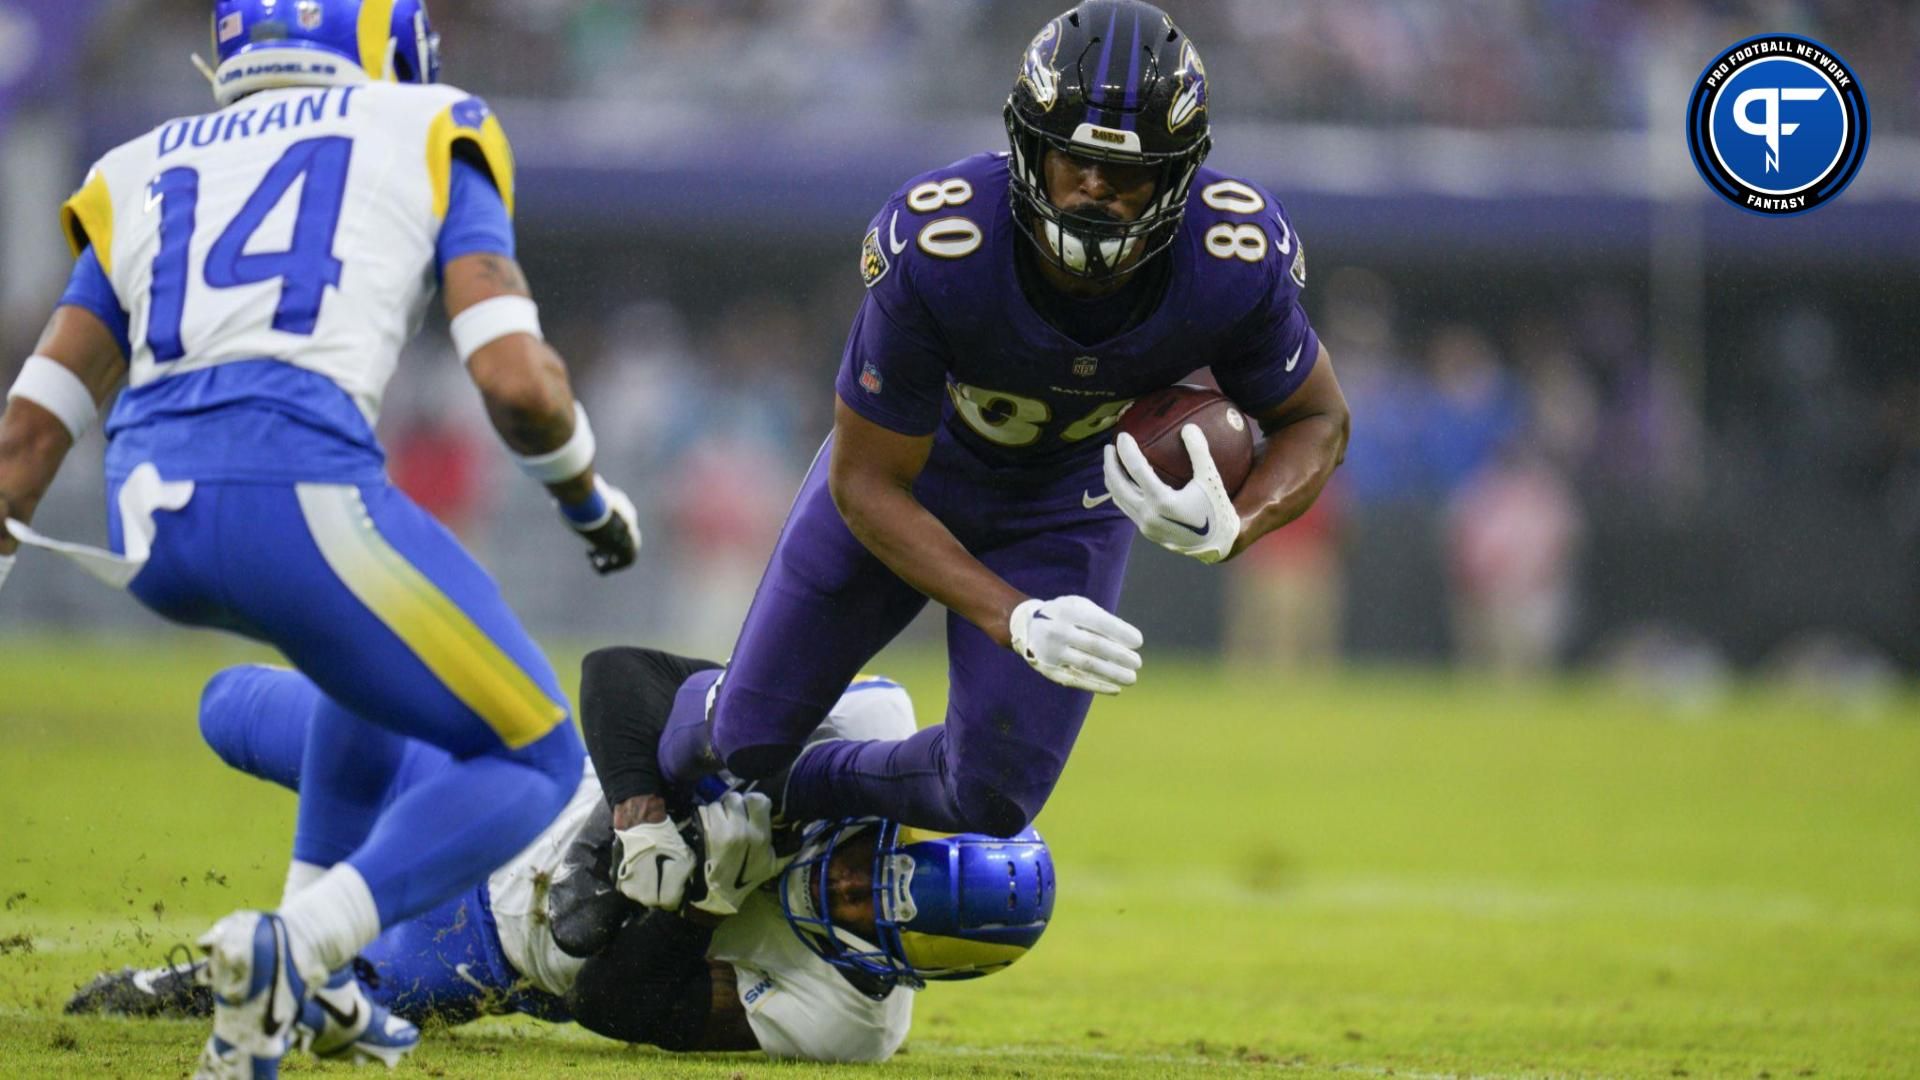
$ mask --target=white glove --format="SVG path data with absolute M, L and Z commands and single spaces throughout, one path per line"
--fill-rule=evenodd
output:
M 1084 597 L 1066 596 L 1048 600 L 1028 599 L 1015 608 L 1009 620 L 1011 647 L 1044 677 L 1067 687 L 1112 695 L 1135 683 L 1142 661 L 1137 649 L 1143 644 L 1143 635 L 1133 626 Z
M 1122 433 L 1105 450 L 1105 479 L 1115 504 L 1134 522 L 1143 536 L 1167 549 L 1212 565 L 1231 553 L 1242 522 L 1215 465 L 1203 431 L 1195 424 L 1186 424 L 1180 434 L 1192 462 L 1192 480 L 1177 491 L 1161 480 L 1130 434 Z
M 747 895 L 775 876 L 777 867 L 772 842 L 771 799 L 763 793 L 728 792 L 716 801 L 698 807 L 699 826 L 705 842 L 705 863 L 706 895 L 692 904 L 696 908 L 721 917 L 737 914 Z
M 696 858 L 672 819 L 615 830 L 616 846 L 614 853 L 615 886 L 621 893 L 647 907 L 669 910 L 676 910 L 683 901 L 687 883 L 696 869 Z

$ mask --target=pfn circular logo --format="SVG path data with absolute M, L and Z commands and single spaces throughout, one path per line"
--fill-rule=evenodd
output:
M 1867 152 L 1870 125 L 1866 97 L 1852 68 L 1818 41 L 1792 34 L 1768 34 L 1735 43 L 1709 63 L 1697 83 L 1688 106 L 1688 139 L 1693 161 L 1708 185 L 1734 205 L 1758 214 L 1784 216 L 1807 212 L 1837 197 L 1857 175 Z

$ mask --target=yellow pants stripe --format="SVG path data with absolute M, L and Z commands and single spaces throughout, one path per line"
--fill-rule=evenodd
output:
M 520 748 L 535 742 L 565 720 L 565 708 L 556 703 L 453 602 L 379 534 L 356 487 L 350 485 L 299 484 L 297 494 L 308 529 L 328 565 L 343 585 L 408 647 L 457 699 L 481 717 L 509 747 Z

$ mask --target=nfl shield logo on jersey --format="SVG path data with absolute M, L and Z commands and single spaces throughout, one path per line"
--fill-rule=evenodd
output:
M 858 379 L 860 386 L 871 394 L 877 394 L 881 391 L 883 383 L 882 377 L 876 368 L 869 362 L 864 365 L 862 372 Z
M 1081 356 L 1074 359 L 1072 363 L 1072 373 L 1076 376 L 1084 378 L 1093 376 L 1097 372 L 1098 359 L 1092 356 Z
M 319 0 L 299 0 L 297 7 L 297 18 L 299 26 L 306 30 L 314 30 L 320 27 L 323 17 L 323 10 Z

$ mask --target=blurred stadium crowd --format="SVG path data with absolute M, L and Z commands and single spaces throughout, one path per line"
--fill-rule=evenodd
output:
M 1240 663 L 1312 667 L 1346 656 L 1456 662 L 1499 672 L 1604 664 L 1688 693 L 1735 667 L 1761 667 L 1873 694 L 1920 663 L 1920 378 L 1910 297 L 1920 281 L 1920 252 L 1811 277 L 1783 259 L 1706 270 L 1694 337 L 1668 332 L 1661 281 L 1646 263 L 1544 249 L 1449 259 L 1414 236 L 1356 257 L 1289 200 L 1314 254 L 1308 304 L 1345 382 L 1356 420 L 1349 460 L 1317 510 L 1218 575 L 1139 550 L 1129 589 L 1134 610 L 1185 612 L 1146 622 L 1151 642 L 1224 651 Z M 607 590 L 589 576 L 498 450 L 442 338 L 423 337 L 397 379 L 384 422 L 395 478 L 476 546 L 535 628 L 554 635 L 667 639 L 716 654 L 727 650 L 794 488 L 830 418 L 832 371 L 860 292 L 853 256 L 862 223 L 826 235 L 761 219 L 751 259 L 738 258 L 739 232 L 656 238 L 582 213 L 580 221 L 521 236 L 551 337 L 569 357 L 617 476 L 634 478 L 648 539 L 638 579 Z M 1548 0 L 1299 0 L 1210 0 L 1173 6 L 1214 73 L 1216 120 L 1395 127 L 1637 129 L 1680 125 L 1619 76 L 1664 42 L 1726 44 L 1757 23 L 1834 42 L 1869 83 L 1876 133 L 1914 134 L 1920 101 L 1920 6 L 1888 0 Z M 945 116 L 1006 82 L 1025 39 L 1057 4 L 1006 0 L 475 0 L 437 6 L 453 79 L 496 100 L 699 104 L 717 113 Z M 206 31 L 198 0 L 145 4 L 151 23 L 103 8 L 90 49 L 116 58 L 155 115 L 203 107 L 182 58 Z M 10 612 L 78 624 L 140 617 L 71 575 L 50 574 L 9 597 Z M 97 469 L 67 470 L 46 520 L 79 535 L 100 528 Z M 39 315 L 8 320 L 0 345 L 23 357 Z M 874 177 L 874 204 L 905 176 Z M 39 289 L 43 305 L 58 293 L 57 271 Z M 1902 211 L 1920 213 L 1920 186 Z
M 1876 119 L 1909 126 L 1916 107 L 1913 54 L 1920 45 L 1920 9 L 1895 0 L 1450 0 L 1204 0 L 1173 8 L 1183 28 L 1202 44 L 1211 67 L 1236 77 L 1215 87 L 1216 105 L 1233 118 L 1462 126 L 1637 127 L 1647 122 L 1643 95 L 1622 92 L 1620 73 L 1638 68 L 1637 55 L 1672 36 L 1733 39 L 1754 24 L 1848 41 L 1850 60 L 1865 71 L 1904 71 L 1910 80 L 1875 97 Z M 687 97 L 726 108 L 778 110 L 909 108 L 933 114 L 963 106 L 972 95 L 953 91 L 986 73 L 1008 68 L 1040 21 L 1061 5 L 1025 0 L 579 0 L 483 0 L 450 8 L 446 37 L 463 52 L 498 62 L 503 92 L 644 101 Z

